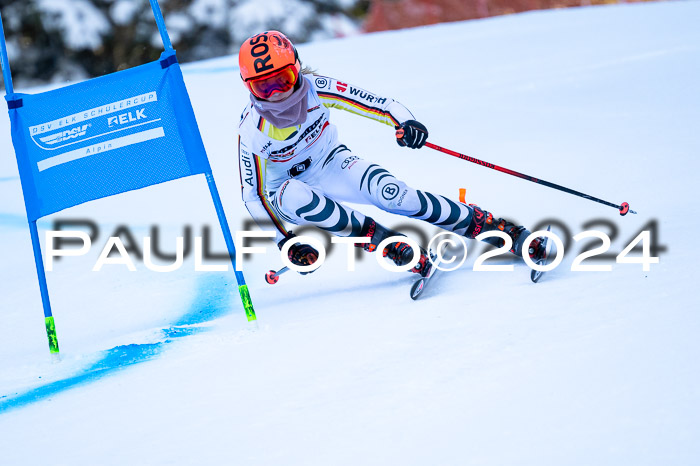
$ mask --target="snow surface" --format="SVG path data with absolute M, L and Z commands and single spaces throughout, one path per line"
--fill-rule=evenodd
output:
M 529 281 L 527 267 L 514 259 L 515 272 L 476 272 L 470 269 L 482 247 L 472 243 L 467 263 L 459 270 L 439 276 L 418 302 L 408 297 L 412 276 L 384 271 L 371 257 L 363 257 L 354 273 L 345 272 L 345 253 L 335 249 L 322 269 L 310 275 L 285 274 L 273 288 L 264 282 L 264 271 L 281 266 L 274 248 L 245 262 L 245 272 L 259 319 L 257 326 L 246 323 L 232 273 L 195 273 L 191 256 L 178 272 L 158 274 L 138 263 L 137 273 L 113 265 L 96 274 L 90 271 L 109 234 L 126 223 L 138 241 L 158 224 L 162 248 L 170 252 L 186 224 L 200 237 L 204 226 L 218 227 L 204 178 L 194 177 L 79 206 L 41 220 L 41 234 L 57 219 L 91 218 L 102 226 L 89 257 L 63 258 L 47 276 L 63 360 L 55 362 L 49 357 L 36 278 L 7 116 L 1 116 L 0 218 L 0 465 L 222 464 L 589 465 L 690 465 L 700 463 L 699 315 L 696 235 L 700 228 L 697 194 L 700 109 L 700 2 L 669 2 L 547 11 L 360 36 L 299 46 L 304 62 L 324 73 L 401 100 L 427 125 L 434 143 L 615 202 L 628 201 L 640 215 L 619 217 L 615 210 L 428 150 L 410 151 L 396 146 L 391 129 L 340 111 L 332 114 L 343 140 L 356 154 L 380 163 L 415 187 L 455 197 L 459 187 L 466 187 L 468 201 L 529 226 L 553 216 L 578 234 L 591 219 L 609 220 L 620 230 L 610 249 L 618 254 L 648 221 L 658 220 L 658 242 L 668 248 L 648 273 L 638 265 L 616 264 L 611 272 L 569 272 L 580 245 L 536 286 Z M 185 78 L 231 226 L 239 231 L 247 218 L 240 196 L 235 144 L 237 119 L 248 96 L 239 81 L 235 56 L 185 66 Z M 362 207 L 388 226 L 409 223 L 432 235 L 437 229 Z M 211 247 L 218 252 L 226 250 L 218 232 Z

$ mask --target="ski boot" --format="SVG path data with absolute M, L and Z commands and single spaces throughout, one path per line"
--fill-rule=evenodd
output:
M 483 210 L 474 204 L 469 204 L 473 210 L 472 219 L 465 235 L 466 236 L 473 239 L 481 233 L 498 229 L 504 232 L 512 238 L 512 245 L 510 252 L 516 255 L 521 255 L 524 240 L 530 235 L 530 231 L 523 226 L 518 226 L 504 219 L 494 219 L 492 214 Z M 535 262 L 535 257 L 544 258 L 545 252 L 543 245 L 545 244 L 543 236 L 532 240 L 528 248 L 528 253 Z M 483 241 L 498 247 L 502 247 L 504 243 L 503 239 L 496 237 L 491 237 Z
M 365 236 L 370 238 L 370 242 L 366 243 L 356 243 L 355 245 L 369 252 L 375 251 L 378 245 L 386 238 L 393 236 L 406 236 L 402 234 L 388 229 L 378 224 L 372 219 L 367 216 L 360 236 Z M 407 242 L 398 241 L 388 245 L 382 252 L 383 256 L 393 261 L 395 265 L 400 266 L 408 264 L 413 258 L 414 250 Z M 431 264 L 427 252 L 421 246 L 420 251 L 420 258 L 418 262 L 409 272 L 417 273 L 424 277 L 428 272 Z
M 538 265 L 545 265 L 547 261 L 547 254 L 548 236 L 542 236 L 534 239 L 530 244 L 528 248 L 528 254 L 533 262 Z M 535 270 L 534 267 L 531 273 L 531 280 L 536 284 L 545 272 L 541 270 Z M 546 231 L 551 231 L 551 225 L 548 226 Z
M 539 237 L 532 240 L 528 248 L 528 253 L 530 258 L 533 262 L 538 263 L 546 258 L 546 237 Z
M 412 248 L 408 243 L 402 242 L 397 242 L 391 244 L 384 249 L 383 256 L 388 258 L 393 261 L 395 265 L 400 266 L 408 264 L 413 258 L 414 252 Z M 409 271 L 414 273 L 418 273 L 425 278 L 430 268 L 430 263 L 427 251 L 421 247 L 420 250 L 420 258 L 417 264 L 411 269 Z

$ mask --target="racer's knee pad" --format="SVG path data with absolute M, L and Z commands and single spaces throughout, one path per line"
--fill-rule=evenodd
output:
M 305 183 L 294 179 L 289 179 L 283 183 L 275 194 L 274 200 L 273 204 L 282 217 L 297 224 L 304 223 L 302 218 L 297 213 L 300 209 L 307 208 L 313 209 L 314 194 L 312 188 Z
M 408 186 L 403 182 L 390 175 L 380 179 L 375 188 L 375 192 L 372 193 L 378 207 L 389 212 L 404 215 L 408 215 L 413 213 L 418 210 L 420 203 L 415 189 Z

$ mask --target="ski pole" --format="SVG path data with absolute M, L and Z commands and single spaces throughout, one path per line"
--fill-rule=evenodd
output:
M 286 266 L 277 271 L 271 270 L 266 273 L 265 278 L 266 282 L 271 285 L 276 284 L 279 279 L 279 276 L 288 271 L 290 269 Z
M 618 209 L 621 217 L 628 213 L 636 214 L 637 212 L 631 210 L 629 205 L 626 201 L 619 205 L 588 195 L 560 185 L 543 180 L 527 175 L 487 162 L 456 152 L 428 142 L 424 145 L 433 149 L 453 156 L 467 161 L 511 175 L 539 184 L 565 192 Z

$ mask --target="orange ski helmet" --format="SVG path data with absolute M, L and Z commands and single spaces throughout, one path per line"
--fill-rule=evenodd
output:
M 256 81 L 263 81 L 283 71 L 291 70 L 294 76 L 294 85 L 298 77 L 301 66 L 296 49 L 290 40 L 283 33 L 276 31 L 266 31 L 248 38 L 241 46 L 239 54 L 239 65 L 241 77 L 250 91 L 257 95 L 255 87 L 250 85 Z M 259 95 L 257 97 L 266 98 Z

